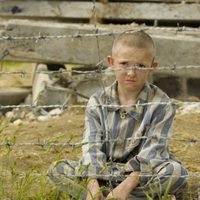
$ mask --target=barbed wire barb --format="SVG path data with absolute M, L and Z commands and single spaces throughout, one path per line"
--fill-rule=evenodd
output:
M 98 104 L 89 106 L 85 104 L 86 105 L 73 104 L 75 105 L 64 105 L 60 104 L 50 105 L 36 105 L 32 104 L 14 105 L 0 105 L 0 110 L 3 109 L 7 109 L 12 108 L 10 109 L 18 108 L 22 109 L 26 108 L 30 108 L 34 109 L 37 108 L 41 109 L 46 108 L 65 108 L 92 108 L 96 107 L 109 108 L 123 108 L 133 106 L 141 106 L 158 105 L 172 105 L 170 104 L 179 105 L 184 105 L 182 106 L 189 105 L 193 105 L 200 106 L 200 102 L 180 101 L 175 101 L 172 99 L 171 101 L 167 102 L 155 102 L 139 103 L 141 102 L 134 104 L 125 105 L 105 104 Z
M 19 75 L 23 77 L 27 75 L 32 75 L 33 73 L 42 74 L 62 74 L 72 72 L 70 73 L 79 74 L 85 74 L 96 75 L 100 73 L 103 74 L 107 74 L 115 72 L 113 71 L 118 71 L 123 70 L 125 69 L 120 68 L 120 67 L 115 69 L 107 68 L 103 67 L 102 63 L 105 62 L 102 60 L 95 65 L 96 67 L 93 69 L 89 70 L 85 70 L 67 69 L 62 69 L 62 72 L 61 70 L 55 71 L 42 70 L 33 72 L 28 72 L 24 70 L 16 71 L 0 71 L 0 75 Z M 187 69 L 187 70 L 192 69 L 200 69 L 200 66 L 196 66 L 194 65 L 182 66 L 171 65 L 167 66 L 159 67 L 153 69 L 149 68 L 131 67 L 130 67 L 126 69 L 125 70 L 132 70 L 130 69 L 137 70 L 142 70 L 140 71 L 151 70 L 156 72 L 163 71 L 171 71 L 174 73 L 175 73 L 179 71 Z M 97 67 L 99 68 L 95 69 Z
M 200 28 L 192 28 L 183 26 L 183 27 L 170 28 L 164 27 L 140 27 L 132 29 L 120 31 L 112 31 L 114 30 L 108 31 L 100 31 L 100 30 L 94 33 L 79 33 L 75 32 L 74 34 L 70 34 L 54 35 L 45 35 L 40 32 L 36 35 L 28 36 L 18 36 L 4 35 L 0 36 L 0 40 L 5 40 L 9 41 L 18 40 L 35 40 L 37 44 L 38 40 L 56 39 L 73 38 L 91 37 L 104 36 L 108 36 L 119 35 L 123 33 L 131 33 L 142 30 L 145 31 L 149 31 L 153 30 L 158 31 L 173 31 L 175 35 L 179 32 L 200 32 Z
M 193 178 L 200 179 L 200 175 L 194 173 L 190 173 L 187 175 L 179 175 L 181 176 L 171 175 L 160 174 L 155 175 L 149 174 L 140 174 L 137 176 L 142 177 L 171 177 L 188 178 Z M 31 172 L 33 173 L 27 172 L 29 173 L 23 172 L 16 172 L 14 175 L 19 178 L 26 177 L 27 173 L 28 174 L 32 176 L 47 176 L 47 174 L 41 173 Z M 85 178 L 88 176 L 84 175 L 66 175 L 65 173 L 65 177 L 68 178 Z M 13 173 L 8 172 L 4 171 L 3 170 L 0 174 L 1 177 L 8 177 L 13 176 Z M 118 177 L 117 175 L 109 174 L 102 174 L 101 177 L 107 179 L 108 179 L 112 177 L 116 178 Z M 126 178 L 132 175 L 120 175 L 120 177 L 122 177 Z M 52 174 L 54 177 L 59 176 L 61 175 L 59 174 L 56 173 Z M 94 174 L 93 176 L 98 176 L 98 174 Z
M 0 147 L 7 147 L 5 146 L 13 147 L 32 146 L 39 146 L 43 148 L 48 147 L 80 147 L 87 144 L 105 143 L 110 142 L 116 142 L 121 141 L 118 139 L 106 139 L 102 141 L 88 142 L 71 142 L 71 140 L 70 140 L 66 142 L 58 143 L 60 142 L 54 142 L 42 141 L 38 140 L 38 142 L 19 142 L 17 143 L 10 140 L 8 138 L 6 142 L 2 142 L 0 143 Z M 170 141 L 185 142 L 194 143 L 198 143 L 200 142 L 200 138 L 186 138 L 168 137 L 159 137 L 162 139 Z M 148 139 L 150 137 L 144 136 L 140 136 L 142 137 L 136 137 L 126 138 L 125 140 L 128 142 L 132 140 Z M 153 136 L 152 139 L 154 138 Z

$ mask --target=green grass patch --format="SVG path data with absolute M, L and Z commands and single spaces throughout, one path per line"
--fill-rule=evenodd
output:
M 26 65 L 31 65 L 32 63 L 23 62 L 19 62 L 7 61 L 1 61 L 0 63 L 0 67 L 7 68 L 13 68 L 20 67 Z

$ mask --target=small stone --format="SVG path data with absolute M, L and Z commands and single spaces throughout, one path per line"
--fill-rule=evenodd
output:
M 20 118 L 23 119 L 25 118 L 26 112 L 24 111 L 23 110 L 20 114 Z
M 29 125 L 29 123 L 30 122 L 26 121 L 22 124 L 27 125 Z
M 31 112 L 27 114 L 26 117 L 30 120 L 32 121 L 36 119 L 36 116 Z
M 21 119 L 17 119 L 19 120 L 16 120 L 12 123 L 17 126 L 18 126 L 22 124 L 23 123 Z
M 10 111 L 5 114 L 7 118 L 11 119 L 14 118 L 14 113 L 11 111 Z
M 49 113 L 50 116 L 56 116 L 61 114 L 62 112 L 62 110 L 58 108 L 51 110 Z
M 47 121 L 49 118 L 49 116 L 40 116 L 36 118 L 38 119 L 36 120 L 41 121 Z

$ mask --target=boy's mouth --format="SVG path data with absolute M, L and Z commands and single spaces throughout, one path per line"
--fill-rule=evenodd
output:
M 128 79 L 129 80 L 125 80 L 125 82 L 129 83 L 133 83 L 137 81 L 136 80 Z

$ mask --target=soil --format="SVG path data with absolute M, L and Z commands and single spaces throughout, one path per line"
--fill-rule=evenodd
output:
M 16 143 L 36 143 L 32 146 L 27 144 L 22 146 L 7 147 L 3 146 L 0 150 L 0 167 L 3 171 L 7 171 L 14 162 L 16 162 L 16 167 L 19 172 L 27 172 L 31 170 L 38 173 L 42 173 L 46 171 L 48 167 L 53 161 L 66 158 L 68 159 L 77 160 L 81 154 L 81 148 L 68 146 L 62 147 L 54 146 L 56 147 L 45 147 L 35 144 L 43 143 L 72 143 L 81 141 L 84 127 L 84 109 L 68 109 L 63 112 L 61 116 L 44 121 L 35 121 L 37 120 L 23 122 L 19 125 L 15 125 L 6 118 L 3 114 L 1 117 L 1 129 L 3 129 L 0 134 L 0 141 L 12 141 Z M 199 137 L 200 135 L 200 114 L 198 113 L 189 112 L 185 114 L 177 114 L 174 121 L 173 128 L 173 138 L 184 139 L 185 141 L 171 140 L 170 143 L 170 151 L 180 160 L 181 160 L 188 170 L 195 175 L 200 175 L 200 141 Z M 31 85 L 31 81 L 30 77 L 16 77 L 9 75 L 1 77 L 0 87 Z M 189 179 L 193 184 L 194 188 L 198 183 L 200 178 L 194 177 L 190 177 Z M 188 139 L 192 140 L 189 142 L 185 140 Z M 198 138 L 198 141 L 197 141 L 193 138 Z M 10 149 L 12 153 L 9 153 Z

